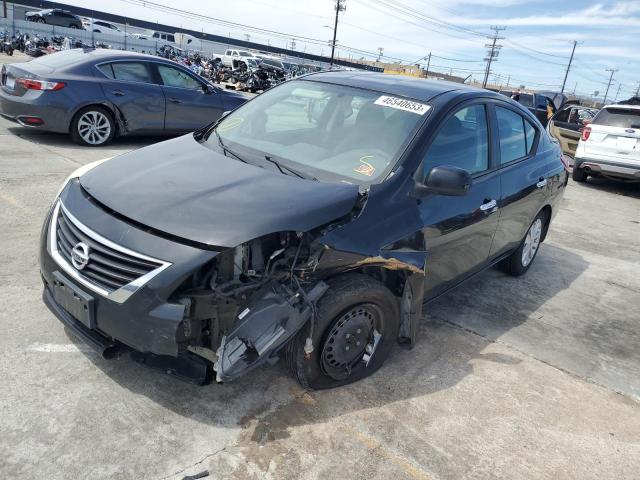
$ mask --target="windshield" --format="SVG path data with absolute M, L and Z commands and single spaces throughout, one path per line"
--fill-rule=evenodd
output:
M 265 156 L 295 170 L 308 177 L 326 181 L 370 184 L 383 180 L 394 165 L 412 133 L 430 109 L 426 104 L 367 90 L 317 82 L 297 80 L 287 82 L 253 99 L 223 119 L 216 129 L 219 136 L 210 135 L 207 140 L 210 147 L 220 149 L 219 140 L 232 151 L 251 163 L 266 165 Z
M 608 108 L 603 108 L 595 117 L 592 123 L 595 125 L 602 125 L 625 128 L 640 128 L 640 109 Z

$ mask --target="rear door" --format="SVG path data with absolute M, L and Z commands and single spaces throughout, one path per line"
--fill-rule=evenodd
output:
M 160 86 L 153 82 L 153 71 L 148 62 L 138 61 L 120 61 L 98 64 L 97 69 L 107 78 L 100 83 L 106 98 L 116 106 L 123 117 L 128 132 L 152 133 L 159 133 L 164 129 L 165 99 Z
M 596 116 L 590 125 L 591 131 L 589 138 L 584 144 L 585 153 L 587 157 L 592 156 L 597 159 L 608 158 L 632 164 L 640 163 L 640 107 L 609 106 L 602 109 Z
M 205 91 L 205 84 L 185 69 L 158 63 L 154 63 L 159 78 L 162 83 L 161 88 L 166 100 L 165 129 L 169 131 L 181 132 L 192 131 L 202 127 L 218 119 L 225 110 L 222 94 L 212 89 Z
M 498 225 L 498 201 L 500 197 L 500 184 L 499 175 L 491 169 L 488 111 L 485 103 L 476 101 L 455 109 L 439 128 L 436 136 L 426 151 L 421 169 L 425 177 L 434 166 L 451 165 L 467 170 L 472 174 L 473 182 L 467 195 L 458 197 L 435 195 L 424 199 L 419 206 L 429 258 L 425 280 L 425 298 L 432 298 L 485 266 L 489 256 L 492 240 Z
M 493 106 L 492 120 L 497 129 L 497 143 L 496 148 L 499 160 L 499 168 L 501 189 L 500 208 L 500 223 L 491 248 L 491 256 L 496 257 L 514 248 L 520 243 L 534 218 L 544 205 L 553 180 L 549 176 L 552 170 L 549 165 L 553 162 L 557 167 L 558 161 L 557 149 L 555 158 L 537 155 L 537 147 L 543 134 L 536 125 L 514 107 L 502 102 L 496 102 Z
M 579 114 L 579 107 L 571 107 L 563 109 L 556 113 L 549 123 L 549 133 L 560 142 L 563 152 L 574 156 L 578 142 L 580 138 L 583 127 Z

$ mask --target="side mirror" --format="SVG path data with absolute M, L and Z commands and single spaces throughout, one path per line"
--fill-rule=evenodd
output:
M 209 84 L 203 84 L 202 88 L 204 93 L 207 94 L 212 94 L 216 92 L 216 88 Z
M 419 196 L 424 196 L 430 193 L 434 194 L 450 196 L 463 196 L 467 194 L 472 182 L 471 174 L 466 170 L 452 166 L 444 165 L 435 167 L 431 169 L 422 183 L 418 182 L 416 184 L 415 193 Z

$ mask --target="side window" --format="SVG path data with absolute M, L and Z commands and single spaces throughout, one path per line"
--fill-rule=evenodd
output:
M 111 64 L 103 64 L 96 67 L 106 76 L 111 79 L 115 79 L 115 78 Z
M 568 118 L 570 114 L 570 112 L 573 112 L 573 109 L 565 109 L 560 111 L 557 115 L 555 119 L 555 121 L 562 122 L 569 122 Z
M 167 40 L 170 42 L 175 43 L 175 36 L 170 34 L 168 35 L 167 36 Z
M 154 32 L 153 37 L 154 38 L 159 38 L 159 34 L 158 32 Z
M 231 50 L 227 50 L 225 53 L 225 56 L 230 56 L 231 54 Z
M 536 129 L 528 120 L 524 119 L 524 127 L 525 131 L 526 143 L 527 155 L 531 153 L 533 149 L 534 143 L 535 145 Z
M 147 68 L 145 64 L 141 62 L 117 62 L 111 64 L 113 72 L 113 78 L 119 80 L 139 82 L 149 83 L 153 83 L 151 79 Z
M 501 161 L 501 165 L 526 156 L 527 148 L 524 127 L 524 118 L 519 114 L 507 109 L 500 107 L 496 107 L 496 114 L 497 118 Z
M 486 109 L 484 105 L 474 105 L 461 109 L 448 119 L 447 119 L 430 146 L 425 157 L 423 169 L 425 176 L 434 166 L 449 165 L 461 168 L 473 173 L 477 173 L 488 169 L 489 165 L 488 146 L 488 135 Z
M 182 88 L 196 90 L 202 90 L 202 84 L 182 70 L 173 67 L 162 65 L 158 65 L 158 70 L 163 83 L 165 86 Z

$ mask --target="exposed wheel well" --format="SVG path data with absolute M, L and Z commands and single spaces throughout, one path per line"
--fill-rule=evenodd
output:
M 545 214 L 545 222 L 542 235 L 541 242 L 542 240 L 543 242 L 546 237 L 550 224 L 552 213 L 552 209 L 550 205 L 545 205 L 541 210 L 541 212 Z
M 386 286 L 391 291 L 393 295 L 398 297 L 402 296 L 402 292 L 406 278 L 411 273 L 401 270 L 393 270 L 379 266 L 367 266 L 354 269 L 350 269 L 339 273 L 334 276 L 338 276 L 351 273 L 360 273 L 376 279 Z

